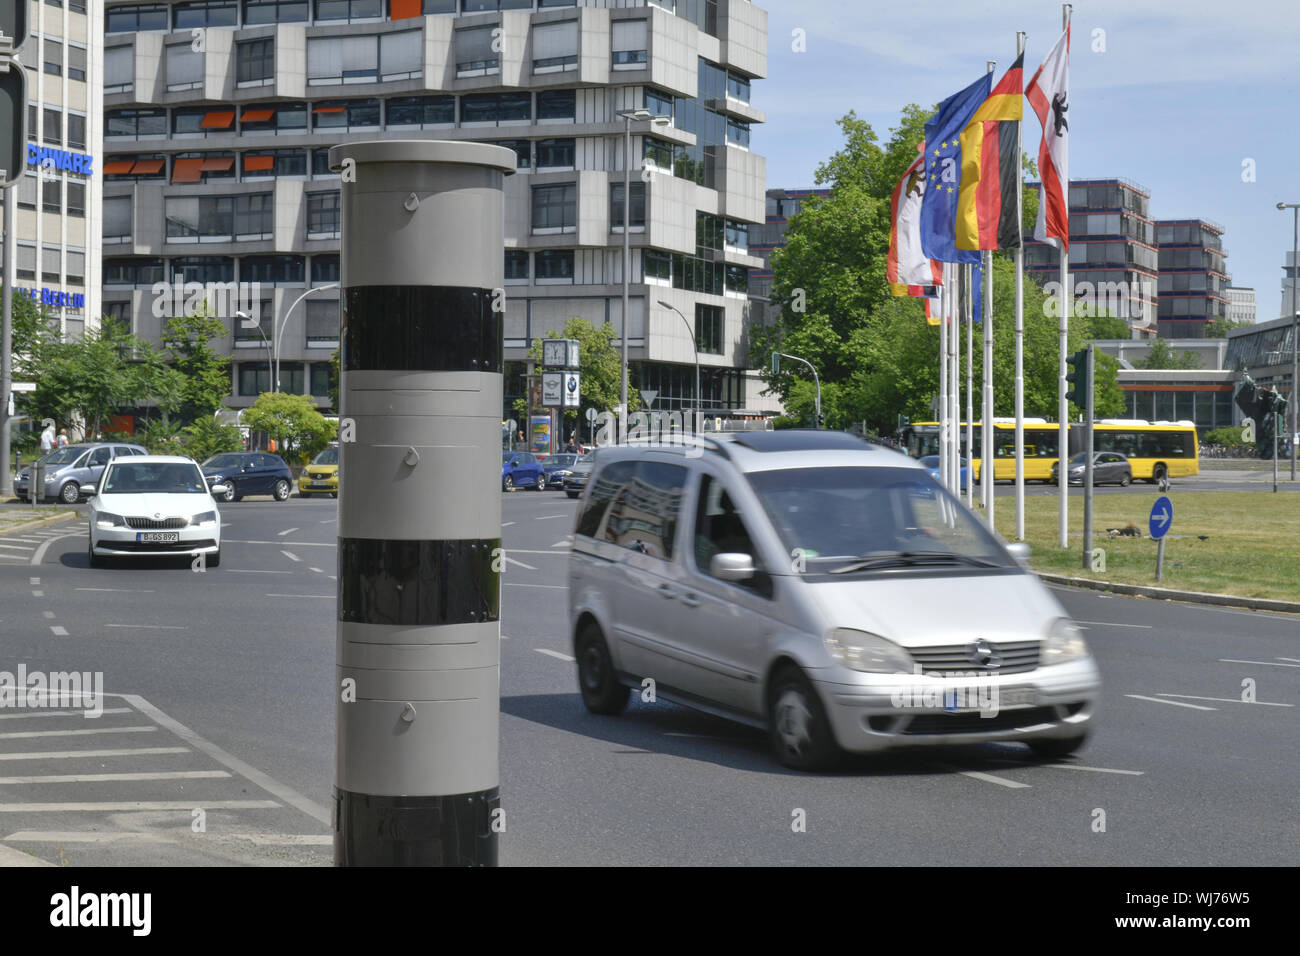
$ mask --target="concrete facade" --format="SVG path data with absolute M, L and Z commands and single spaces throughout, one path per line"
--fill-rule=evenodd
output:
M 1241 322 L 1253 324 L 1257 321 L 1257 303 L 1255 290 L 1251 288 L 1231 286 L 1224 286 L 1223 291 L 1226 301 L 1226 317 L 1229 322 Z

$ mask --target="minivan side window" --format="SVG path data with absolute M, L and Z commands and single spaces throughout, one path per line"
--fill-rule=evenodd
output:
M 595 538 L 610 504 L 626 482 L 632 478 L 635 468 L 635 461 L 617 461 L 599 470 L 592 481 L 575 529 L 575 534 Z
M 87 463 L 87 467 L 92 467 L 107 464 L 111 456 L 111 451 L 109 447 L 101 447 L 93 451 Z
M 665 462 L 639 461 L 631 476 L 614 495 L 605 524 L 603 540 L 653 557 L 671 560 L 686 471 L 685 467 Z
M 723 485 L 711 475 L 702 474 L 697 503 L 693 533 L 694 561 L 701 575 L 711 576 L 710 563 L 714 555 L 724 553 L 745 553 L 753 558 L 756 568 L 760 566 L 758 552 L 740 514 Z M 730 582 L 771 597 L 771 578 L 760 569 L 749 582 Z

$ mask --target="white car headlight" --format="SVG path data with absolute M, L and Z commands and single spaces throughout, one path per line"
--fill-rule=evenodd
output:
M 826 638 L 826 646 L 832 658 L 844 666 L 857 671 L 877 673 L 913 673 L 913 659 L 902 647 L 882 637 L 868 632 L 845 628 L 836 628 Z
M 216 522 L 216 511 L 209 511 L 191 517 L 190 522 L 191 526 Z
M 1056 618 L 1048 629 L 1041 662 L 1043 666 L 1063 663 L 1088 657 L 1089 652 L 1081 630 L 1075 623 L 1066 618 Z
M 106 512 L 98 512 L 96 516 L 96 526 L 102 529 L 108 529 L 116 527 L 126 527 L 125 519 L 121 516 Z

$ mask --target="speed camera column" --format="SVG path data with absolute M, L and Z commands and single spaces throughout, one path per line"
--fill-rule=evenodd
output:
M 515 170 L 516 156 L 508 149 L 480 144 L 424 141 L 356 142 L 330 148 L 330 165 L 342 177 L 340 454 L 335 817 L 335 865 L 496 865 L 503 820 L 498 786 L 500 533 L 500 436 L 503 340 L 503 180 Z

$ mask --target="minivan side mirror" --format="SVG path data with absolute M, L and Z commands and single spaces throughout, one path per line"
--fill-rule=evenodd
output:
M 710 562 L 710 575 L 720 580 L 737 582 L 751 580 L 756 572 L 754 561 L 751 555 L 743 553 L 721 553 L 713 556 Z
M 79 488 L 79 494 L 87 498 L 94 497 L 97 493 L 97 485 L 93 484 L 82 484 Z
M 1005 545 L 1008 552 L 1022 567 L 1027 567 L 1031 556 L 1031 548 L 1027 543 L 1021 542 L 1016 542 Z

